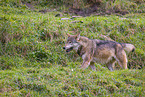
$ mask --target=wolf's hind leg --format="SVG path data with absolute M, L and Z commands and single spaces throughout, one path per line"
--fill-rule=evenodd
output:
M 95 71 L 96 71 L 96 68 L 94 62 L 91 62 L 90 65 L 91 69 Z

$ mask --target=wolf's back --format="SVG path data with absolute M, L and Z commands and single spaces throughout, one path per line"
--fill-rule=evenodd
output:
M 135 51 L 135 46 L 131 44 L 125 43 L 121 43 L 125 51 L 128 53 Z

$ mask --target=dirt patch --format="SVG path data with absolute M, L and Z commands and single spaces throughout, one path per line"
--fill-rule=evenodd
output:
M 81 16 L 85 16 L 96 15 L 109 15 L 113 14 L 120 15 L 124 15 L 129 13 L 130 12 L 119 9 L 114 8 L 108 9 L 103 8 L 102 6 L 103 6 L 101 2 L 100 3 L 96 3 L 92 4 L 88 7 L 83 8 L 77 7 L 69 6 L 69 10 L 68 11 L 64 11 L 64 13 L 73 14 Z M 53 11 L 54 10 L 43 9 L 39 9 L 38 13 L 39 12 L 44 13 L 45 15 L 45 13 Z M 26 4 L 26 6 L 32 10 L 35 10 L 34 6 L 30 3 L 24 3 L 22 4 Z
M 113 14 L 120 15 L 124 15 L 130 13 L 128 11 L 124 11 L 120 9 L 115 9 L 113 8 L 108 10 L 102 9 L 101 10 L 100 5 L 96 4 L 93 5 L 87 8 L 81 9 L 69 8 L 69 13 L 73 13 L 80 16 L 89 16 L 93 14 L 94 15 L 109 15 Z

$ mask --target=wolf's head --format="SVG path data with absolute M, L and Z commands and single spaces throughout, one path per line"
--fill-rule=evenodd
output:
M 69 52 L 74 49 L 75 50 L 77 50 L 80 45 L 80 43 L 78 41 L 80 37 L 80 33 L 79 33 L 75 35 L 73 35 L 67 34 L 68 38 L 64 47 L 62 48 L 66 50 L 66 52 Z

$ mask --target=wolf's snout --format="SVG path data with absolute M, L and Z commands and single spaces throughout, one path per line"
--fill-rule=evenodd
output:
M 65 47 L 62 48 L 65 49 Z

